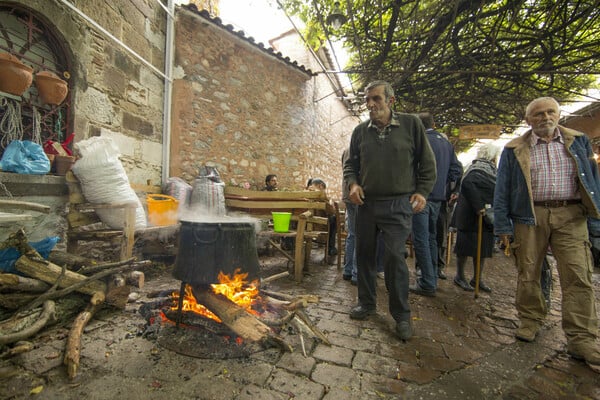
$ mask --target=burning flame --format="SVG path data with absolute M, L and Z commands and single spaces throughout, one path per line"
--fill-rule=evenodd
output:
M 219 284 L 211 284 L 214 293 L 223 295 L 236 304 L 244 309 L 248 312 L 257 315 L 258 313 L 251 307 L 260 299 L 257 279 L 249 283 L 247 282 L 248 273 L 240 273 L 240 269 L 236 269 L 232 276 L 219 271 L 218 278 Z M 220 318 L 203 305 L 198 303 L 192 291 L 192 287 L 186 284 L 185 289 L 182 311 L 193 312 L 220 323 Z M 178 309 L 179 292 L 173 292 L 172 297 L 174 302 L 172 306 L 173 311 Z

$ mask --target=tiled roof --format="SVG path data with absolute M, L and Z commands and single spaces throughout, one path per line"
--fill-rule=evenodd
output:
M 311 70 L 300 64 L 296 61 L 292 61 L 289 57 L 285 57 L 281 52 L 275 51 L 272 47 L 267 47 L 261 42 L 256 42 L 253 37 L 247 35 L 242 31 L 236 31 L 234 26 L 230 24 L 225 25 L 219 17 L 212 17 L 208 11 L 204 10 L 199 11 L 194 4 L 189 4 L 181 6 L 181 7 L 193 12 L 208 21 L 221 28 L 228 31 L 242 40 L 247 42 L 255 47 L 293 67 L 311 76 L 317 75 Z

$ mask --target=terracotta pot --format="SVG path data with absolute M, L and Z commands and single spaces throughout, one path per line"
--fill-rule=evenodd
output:
M 65 175 L 69 171 L 77 159 L 73 156 L 67 156 L 55 155 L 54 164 L 55 170 L 57 175 Z
M 8 53 L 0 53 L 0 91 L 19 96 L 23 94 L 32 83 L 32 75 L 33 69 L 24 64 L 16 57 Z
M 49 71 L 40 71 L 35 76 L 35 82 L 40 98 L 44 103 L 52 105 L 60 105 L 66 97 L 68 92 L 68 87 L 67 82 L 61 79 L 55 74 Z

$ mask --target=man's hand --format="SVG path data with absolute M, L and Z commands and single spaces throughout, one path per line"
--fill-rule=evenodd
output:
M 413 209 L 413 213 L 418 213 L 422 211 L 425 207 L 426 203 L 426 199 L 420 194 L 416 193 L 412 195 L 411 194 L 410 200 L 409 200 L 411 204 Z
M 364 204 L 364 194 L 363 190 L 361 186 L 355 183 L 354 183 L 350 186 L 349 197 L 351 202 L 356 205 L 360 205 Z

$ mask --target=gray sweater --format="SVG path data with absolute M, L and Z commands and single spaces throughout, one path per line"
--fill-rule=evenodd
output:
M 420 194 L 427 198 L 436 181 L 436 164 L 435 157 L 425 133 L 425 129 L 420 120 L 416 115 L 401 113 L 393 113 L 391 123 L 381 133 L 369 120 L 357 125 L 352 134 L 348 158 L 344 164 L 344 179 L 349 186 L 356 182 L 363 188 L 365 195 L 365 200 L 380 200 L 393 198 L 402 195 Z

